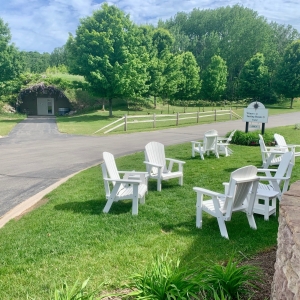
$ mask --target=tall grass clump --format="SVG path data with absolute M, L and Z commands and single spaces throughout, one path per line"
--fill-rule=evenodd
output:
M 208 286 L 207 292 L 208 296 L 212 295 L 215 300 L 217 294 L 220 299 L 238 299 L 242 296 L 250 294 L 250 288 L 256 288 L 254 283 L 260 276 L 260 269 L 254 266 L 248 265 L 239 266 L 239 261 L 233 261 L 233 258 L 230 258 L 228 262 L 225 266 L 223 265 L 215 264 L 207 265 L 202 275 L 203 282 L 203 286 Z
M 199 299 L 198 296 L 200 288 L 195 271 L 190 269 L 182 268 L 179 260 L 175 261 L 169 258 L 167 254 L 166 255 L 156 256 L 151 266 L 142 274 L 136 274 L 132 276 L 132 281 L 129 285 L 134 291 L 129 294 L 130 296 L 134 296 L 134 299 L 164 300 L 165 299 L 180 299 L 184 300 L 193 299 Z

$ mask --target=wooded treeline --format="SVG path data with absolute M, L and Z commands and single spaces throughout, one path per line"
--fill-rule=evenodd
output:
M 189 13 L 180 12 L 168 20 L 158 22 L 157 26 L 149 25 L 138 25 L 132 22 L 129 16 L 115 6 L 104 4 L 89 17 L 81 19 L 75 35 L 71 35 L 64 46 L 56 49 L 51 53 L 26 52 L 20 51 L 10 44 L 10 35 L 8 26 L 0 18 L 0 68 L 5 71 L 0 73 L 0 86 L 2 95 L 10 89 L 16 89 L 17 85 L 7 84 L 24 72 L 41 73 L 52 68 L 60 68 L 74 74 L 83 75 L 87 83 L 85 87 L 96 96 L 107 99 L 110 104 L 110 114 L 113 99 L 124 99 L 136 102 L 150 102 L 155 106 L 158 99 L 171 103 L 178 103 L 188 105 L 202 99 L 213 101 L 225 100 L 256 99 L 264 103 L 274 103 L 282 97 L 291 98 L 291 107 L 294 98 L 300 96 L 300 33 L 292 27 L 268 21 L 253 10 L 237 5 L 205 10 L 195 9 Z

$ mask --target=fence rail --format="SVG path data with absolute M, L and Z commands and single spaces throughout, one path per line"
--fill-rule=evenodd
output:
M 125 115 L 121 118 L 105 126 L 94 132 L 95 134 L 106 129 L 108 129 L 102 133 L 106 134 L 124 125 L 124 131 L 128 130 L 128 124 L 147 123 L 152 123 L 152 127 L 156 129 L 156 123 L 161 122 L 174 121 L 176 126 L 179 126 L 180 121 L 190 119 L 196 119 L 196 123 L 199 123 L 199 118 L 212 117 L 214 121 L 217 121 L 217 117 L 220 116 L 229 115 L 231 121 L 233 117 L 234 118 L 239 119 L 243 118 L 230 109 L 231 110 L 216 110 L 204 112 L 177 113 L 175 115 L 165 114 L 141 115 L 135 115 L 133 116 Z M 114 124 L 115 126 L 111 128 Z

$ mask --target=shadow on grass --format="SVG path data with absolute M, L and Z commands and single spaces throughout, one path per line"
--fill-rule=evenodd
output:
M 0 119 L 0 123 L 13 123 L 20 122 L 24 120 L 25 119 L 21 118 L 19 119 Z
M 93 200 L 87 200 L 89 201 L 79 202 L 70 202 L 53 206 L 57 210 L 68 211 L 72 211 L 73 213 L 82 214 L 97 215 L 102 214 L 103 209 L 106 203 L 106 201 Z M 132 201 L 128 200 L 124 201 L 114 202 L 109 212 L 109 214 L 119 215 L 122 214 L 128 213 L 132 208 Z

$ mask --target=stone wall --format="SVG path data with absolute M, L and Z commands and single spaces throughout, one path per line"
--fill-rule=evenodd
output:
M 275 268 L 275 272 L 272 285 L 272 300 L 300 300 L 300 180 L 291 185 L 290 189 L 284 194 L 280 203 L 279 214 L 278 246 L 277 250 Z

